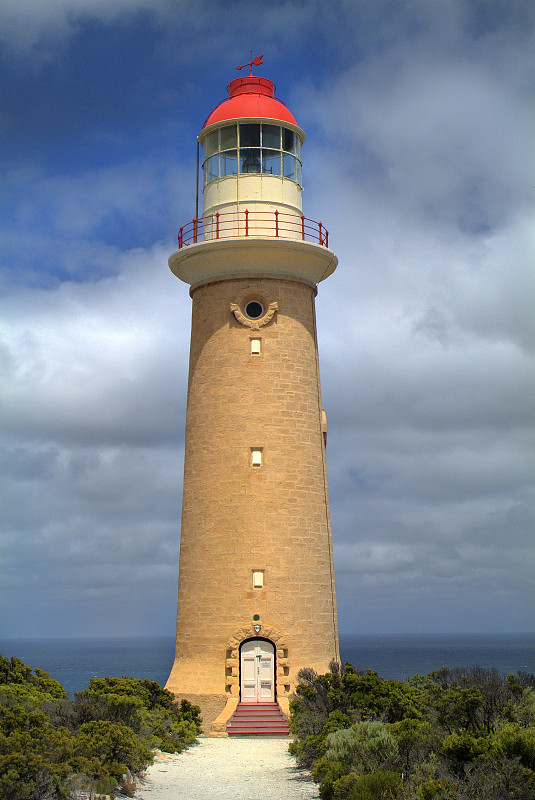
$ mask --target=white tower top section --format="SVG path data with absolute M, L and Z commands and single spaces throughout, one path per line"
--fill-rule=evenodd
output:
M 300 215 L 302 211 L 302 183 L 301 146 L 305 138 L 304 132 L 298 127 L 295 119 L 283 103 L 274 97 L 275 86 L 269 79 L 253 76 L 233 80 L 228 87 L 228 99 L 219 105 L 208 117 L 198 139 L 203 148 L 204 204 L 203 218 L 219 212 L 224 215 L 247 208 L 255 216 L 273 214 L 277 209 L 281 215 Z
M 301 148 L 306 137 L 292 114 L 275 95 L 275 85 L 268 79 L 251 75 L 233 80 L 228 86 L 228 98 L 218 105 L 206 119 L 198 138 L 202 150 L 203 194 L 203 216 L 180 228 L 179 249 L 169 259 L 170 268 L 180 279 L 193 284 L 206 279 L 246 273 L 262 273 L 299 277 L 315 284 L 330 275 L 336 267 L 337 257 L 328 248 L 328 233 L 321 223 L 307 219 L 302 213 L 302 171 Z

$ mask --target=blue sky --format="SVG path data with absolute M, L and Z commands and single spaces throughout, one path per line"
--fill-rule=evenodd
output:
M 270 78 L 308 136 L 303 150 L 305 214 L 326 224 L 340 267 L 319 289 L 317 304 L 323 399 L 329 422 L 328 462 L 340 623 L 343 632 L 480 632 L 533 630 L 533 424 L 534 96 L 533 41 L 535 7 L 526 0 L 309 0 L 265 3 L 161 0 L 51 0 L 4 0 L 0 13 L 0 48 L 2 187 L 0 229 L 4 321 L 1 348 L 6 451 L 4 487 L 7 500 L 2 551 L 4 635 L 23 636 L 173 634 L 175 613 L 190 308 L 188 290 L 166 268 L 179 226 L 194 216 L 196 134 L 252 49 L 265 57 L 258 74 Z

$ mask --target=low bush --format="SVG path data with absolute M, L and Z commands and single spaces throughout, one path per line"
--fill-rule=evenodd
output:
M 18 659 L 0 656 L 0 799 L 5 800 L 62 800 L 73 796 L 73 792 L 86 791 L 93 794 L 112 795 L 118 785 L 127 796 L 133 796 L 136 775 L 143 771 L 152 760 L 152 749 L 156 748 L 170 752 L 179 752 L 192 743 L 200 731 L 199 709 L 186 701 L 176 704 L 172 694 L 153 681 L 125 677 L 92 679 L 88 688 L 69 700 L 63 687 L 42 670 L 33 670 Z
M 525 673 L 502 677 L 497 671 L 476 667 L 432 672 L 427 677 L 415 676 L 405 682 L 385 680 L 372 671 L 362 672 L 347 664 L 342 668 L 334 663 L 329 673 L 319 676 L 310 669 L 302 670 L 291 706 L 290 728 L 294 736 L 290 749 L 300 765 L 311 768 L 322 799 L 375 800 L 395 798 L 401 800 L 535 800 L 535 676 Z

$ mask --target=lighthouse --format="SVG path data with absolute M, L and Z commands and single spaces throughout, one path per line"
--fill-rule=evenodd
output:
M 243 732 L 282 731 L 299 670 L 307 666 L 324 673 L 339 655 L 335 588 L 326 463 L 326 418 L 321 399 L 315 313 L 316 285 L 333 273 L 337 264 L 324 224 L 304 217 L 302 205 L 302 147 L 306 136 L 289 110 L 276 96 L 272 81 L 252 74 L 252 60 L 249 75 L 230 81 L 227 98 L 209 114 L 197 139 L 202 156 L 203 212 L 179 230 L 178 248 L 168 259 L 173 274 L 191 286 L 192 316 L 188 388 L 175 659 L 165 688 L 201 707 L 205 732 L 222 735 Z

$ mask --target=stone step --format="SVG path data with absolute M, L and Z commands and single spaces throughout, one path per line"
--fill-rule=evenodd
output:
M 277 710 L 270 710 L 265 712 L 249 711 L 239 711 L 234 714 L 235 717 L 244 718 L 256 717 L 267 718 L 272 717 L 276 718 L 280 718 L 280 712 Z
M 288 724 L 283 720 L 276 719 L 266 720 L 255 718 L 256 719 L 244 720 L 230 720 L 227 724 L 227 733 L 229 728 L 233 730 L 241 730 L 250 726 L 263 727 L 269 726 L 272 727 L 278 727 L 285 730 L 288 730 Z
M 239 703 L 234 713 L 227 724 L 226 729 L 228 735 L 263 735 L 267 734 L 289 736 L 289 729 L 287 719 L 282 713 L 277 703 L 265 703 L 251 704 Z
M 227 727 L 227 732 L 228 736 L 242 736 L 263 735 L 280 736 L 289 737 L 289 730 L 285 730 L 272 728 L 260 728 L 256 726 L 250 726 L 246 729 L 240 730 L 235 729 L 232 727 Z
M 273 713 L 280 715 L 282 713 L 277 703 L 251 704 L 253 703 L 239 703 L 234 713 L 247 714 L 258 714 L 263 715 Z
M 279 718 L 263 719 L 259 718 L 243 719 L 231 719 L 230 721 L 226 724 L 236 728 L 243 728 L 249 725 L 262 725 L 281 726 L 287 728 L 288 726 L 287 721 L 278 719 Z

